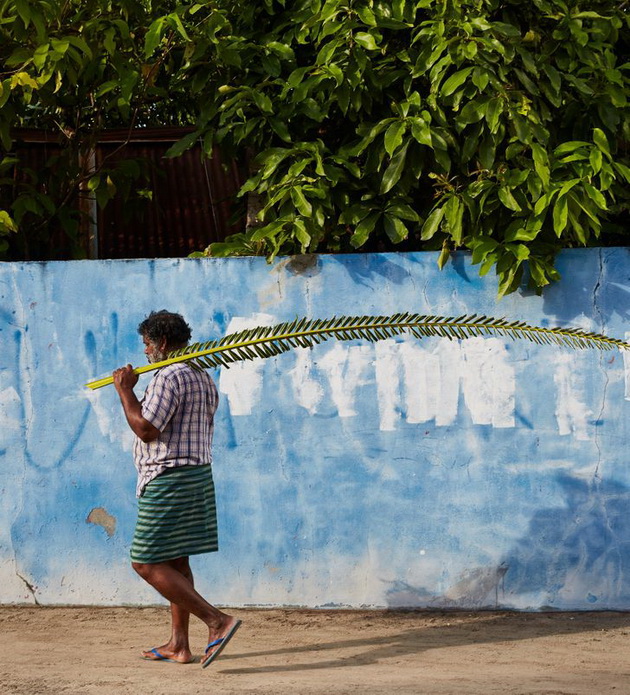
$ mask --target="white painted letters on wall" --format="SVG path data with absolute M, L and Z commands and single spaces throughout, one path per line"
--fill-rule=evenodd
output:
M 219 391 L 227 395 L 230 411 L 233 416 L 251 415 L 253 409 L 260 401 L 262 389 L 262 374 L 264 366 L 263 358 L 235 363 L 228 369 L 220 369 Z M 273 316 L 261 313 L 257 313 L 250 317 L 233 317 L 225 333 L 228 334 L 263 325 L 272 325 L 275 321 Z

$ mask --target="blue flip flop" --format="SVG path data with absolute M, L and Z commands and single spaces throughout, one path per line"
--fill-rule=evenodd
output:
M 190 662 L 184 662 L 175 660 L 167 657 L 161 654 L 156 648 L 152 648 L 148 653 L 154 654 L 156 658 L 141 655 L 142 660 L 155 661 L 163 661 L 173 663 L 181 664 L 192 663 Z
M 208 644 L 205 650 L 206 657 L 202 662 L 202 668 L 206 668 L 212 661 L 218 657 L 229 641 L 234 635 L 237 630 L 242 624 L 242 620 L 237 620 L 237 621 L 225 636 L 221 638 L 219 638 Z M 207 653 L 212 650 L 210 654 Z

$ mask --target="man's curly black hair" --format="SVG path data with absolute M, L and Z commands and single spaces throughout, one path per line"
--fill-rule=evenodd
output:
M 138 333 L 152 342 L 157 343 L 166 338 L 168 348 L 174 348 L 182 347 L 188 344 L 191 336 L 191 330 L 189 326 L 181 315 L 164 310 L 152 312 L 138 325 Z

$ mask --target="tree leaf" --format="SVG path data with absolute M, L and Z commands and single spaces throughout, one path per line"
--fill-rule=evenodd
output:
M 498 244 L 496 240 L 489 237 L 480 237 L 474 240 L 473 245 L 472 260 L 473 264 L 479 264 L 486 256 L 497 248 Z
M 410 119 L 411 123 L 411 132 L 416 141 L 420 144 L 433 148 L 433 144 L 430 127 L 421 117 L 414 117 Z
M 39 85 L 35 79 L 25 71 L 21 71 L 12 75 L 10 79 L 11 90 L 18 86 L 25 86 L 37 90 L 39 87 Z
M 274 117 L 269 118 L 269 123 L 274 132 L 285 142 L 290 143 L 291 141 L 291 136 L 288 128 L 284 121 L 283 122 L 280 118 Z
M 301 219 L 297 218 L 293 222 L 294 227 L 296 236 L 302 247 L 303 252 L 308 247 L 311 241 L 311 237 L 308 233 L 305 224 Z
M 378 220 L 382 214 L 378 212 L 369 215 L 357 225 L 353 234 L 350 239 L 350 242 L 353 248 L 360 248 L 367 240 L 374 229 Z
M 545 286 L 549 284 L 549 280 L 544 270 L 545 266 L 536 258 L 530 258 L 528 263 L 531 276 L 534 281 L 535 285 L 540 288 Z
M 193 146 L 199 139 L 199 134 L 196 132 L 192 132 L 187 134 L 168 149 L 164 155 L 167 158 L 171 158 L 178 157 Z
M 479 90 L 481 92 L 485 90 L 490 78 L 490 73 L 486 70 L 479 67 L 475 67 L 472 74 L 472 82 Z
M 280 42 L 276 41 L 271 41 L 265 46 L 281 59 L 286 61 L 290 61 L 295 60 L 295 55 L 293 50 L 290 46 Z
M 445 81 L 440 90 L 440 93 L 442 97 L 450 96 L 452 94 L 465 82 L 473 70 L 472 66 L 458 71 L 452 75 Z
M 513 264 L 509 268 L 509 269 L 499 274 L 499 279 L 498 298 L 501 298 L 507 294 L 513 292 L 518 288 L 522 275 L 522 270 L 521 261 L 515 259 Z M 504 257 L 508 255 L 507 253 Z
M 589 196 L 595 203 L 599 208 L 603 210 L 607 210 L 608 208 L 604 195 L 591 184 L 587 182 L 583 182 L 583 186 Z
M 599 173 L 602 167 L 603 159 L 601 150 L 593 148 L 589 156 L 589 162 L 594 174 Z
M 406 122 L 401 120 L 402 121 L 396 121 L 389 126 L 385 134 L 384 141 L 386 151 L 391 157 L 395 151 L 400 145 L 402 142 L 405 131 L 406 133 L 407 126 Z
M 574 152 L 579 149 L 583 147 L 589 147 L 589 143 L 582 141 L 569 141 L 562 144 L 555 148 L 554 153 L 555 157 L 560 157 L 570 152 Z
M 151 23 L 145 36 L 144 54 L 146 58 L 150 57 L 161 42 L 163 30 L 165 23 L 165 17 L 159 17 Z
M 384 214 L 384 225 L 386 234 L 393 243 L 397 244 L 407 238 L 408 234 L 408 229 L 402 220 L 395 216 L 388 214 Z
M 448 231 L 451 235 L 456 246 L 460 246 L 462 242 L 462 237 L 463 233 L 462 228 L 462 221 L 464 208 L 461 199 L 455 195 L 451 195 L 443 207 L 445 216 L 448 226 Z
M 404 170 L 406 156 L 409 144 L 408 142 L 400 148 L 392 158 L 384 174 L 381 182 L 380 193 L 384 194 L 391 190 L 399 181 Z
M 290 155 L 291 150 L 283 148 L 269 148 L 261 153 L 256 159 L 256 162 L 262 166 L 261 177 L 262 181 L 268 179 L 275 171 L 281 162 Z
M 171 25 L 175 28 L 177 32 L 184 40 L 184 41 L 189 42 L 190 38 L 183 24 L 178 12 L 174 12 L 170 14 L 166 17 L 170 20 Z
M 543 147 L 536 143 L 532 143 L 532 152 L 535 170 L 542 182 L 545 189 L 549 187 L 550 181 L 550 173 L 547 153 Z
M 440 270 L 445 266 L 451 254 L 450 249 L 447 243 L 444 243 L 438 258 L 437 264 Z
M 506 241 L 533 241 L 537 237 L 540 232 L 540 226 L 530 229 L 528 229 L 521 227 L 517 229 L 512 233 L 508 236 L 506 234 Z
M 312 207 L 307 199 L 304 194 L 301 187 L 297 186 L 291 189 L 291 197 L 293 201 L 300 213 L 306 217 L 310 217 L 312 214 Z
M 261 241 L 266 239 L 270 239 L 284 229 L 285 222 L 281 220 L 277 220 L 254 230 L 251 236 L 251 241 Z
M 5 234 L 12 232 L 17 232 L 17 226 L 12 218 L 6 210 L 0 210 L 0 233 Z
M 66 38 L 69 43 L 77 48 L 91 61 L 93 57 L 93 53 L 91 49 L 84 39 L 79 36 L 70 35 Z
M 555 93 L 560 93 L 561 85 L 561 78 L 560 73 L 556 70 L 554 66 L 548 63 L 544 63 L 542 68 L 549 80 L 550 84 Z
M 357 7 L 356 11 L 359 17 L 363 23 L 369 26 L 377 26 L 376 18 L 373 11 L 367 7 Z
M 50 45 L 52 46 L 53 50 L 63 56 L 67 51 L 70 45 L 69 41 L 66 39 L 60 39 L 50 38 Z
M 264 93 L 258 90 L 252 90 L 251 95 L 253 100 L 260 110 L 265 114 L 273 114 L 274 111 L 271 99 Z
M 485 114 L 485 104 L 482 104 L 475 100 L 471 100 L 461 110 L 456 119 L 457 122 L 463 124 L 462 125 L 475 123 L 482 119 Z
M 402 219 L 415 222 L 419 221 L 419 216 L 415 210 L 405 203 L 396 202 L 387 206 L 386 213 Z
M 378 50 L 378 45 L 376 42 L 375 38 L 372 34 L 364 32 L 358 32 L 353 35 L 355 42 L 367 50 L 372 51 Z
M 444 207 L 440 206 L 433 209 L 427 218 L 422 228 L 421 235 L 421 239 L 424 241 L 430 240 L 436 233 L 442 221 L 444 214 Z
M 31 20 L 32 15 L 28 0 L 15 0 L 15 7 L 18 13 L 24 24 L 24 28 L 28 28 Z
M 486 106 L 485 115 L 486 120 L 491 133 L 496 133 L 498 128 L 500 116 L 502 115 L 504 107 L 503 101 L 500 97 L 491 98 Z
M 559 237 L 567 226 L 568 217 L 567 200 L 566 196 L 561 196 L 556 201 L 553 210 L 553 224 L 555 233 Z
M 512 193 L 508 188 L 504 187 L 500 187 L 498 190 L 498 196 L 502 203 L 509 209 L 516 212 L 520 212 L 521 208 L 518 202 L 515 198 Z
M 627 183 L 630 183 L 630 168 L 624 164 L 620 162 L 613 162 L 613 166 L 618 173 L 622 175 L 625 179 Z
M 9 79 L 7 79 L 0 83 L 0 110 L 4 107 L 8 100 L 11 95 L 11 87 Z
M 515 257 L 520 261 L 528 259 L 530 255 L 530 249 L 526 245 L 522 244 L 515 244 L 511 243 L 506 245 L 506 246 Z
M 610 150 L 608 140 L 604 132 L 599 128 L 594 128 L 593 133 L 593 140 L 601 152 L 610 160 L 611 158 Z
M 494 137 L 489 133 L 482 141 L 479 147 L 479 158 L 482 168 L 489 170 L 493 169 L 495 160 L 496 148 L 496 143 Z

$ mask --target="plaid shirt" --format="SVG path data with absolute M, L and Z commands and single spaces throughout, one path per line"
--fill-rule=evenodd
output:
M 136 495 L 141 496 L 147 484 L 167 469 L 183 466 L 211 464 L 212 460 L 211 446 L 214 428 L 214 416 L 218 403 L 218 394 L 214 382 L 206 372 L 195 370 L 182 362 L 159 369 L 149 384 L 142 400 L 142 416 L 161 432 L 156 440 L 146 443 L 135 436 L 133 454 L 138 476 Z

